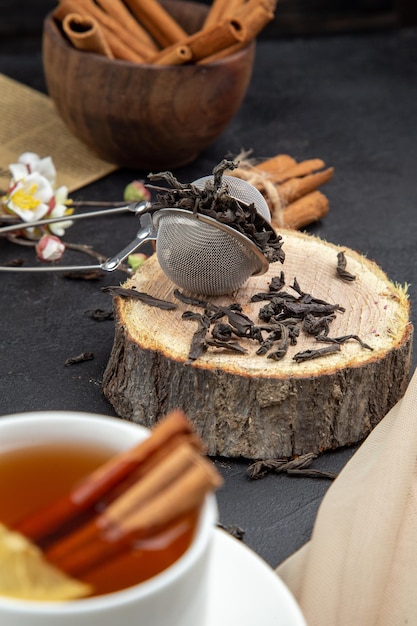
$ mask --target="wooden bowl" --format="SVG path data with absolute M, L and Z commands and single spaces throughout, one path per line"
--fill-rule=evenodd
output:
M 100 55 L 77 50 L 67 40 L 50 14 L 45 18 L 43 33 L 43 64 L 47 89 L 61 117 L 73 133 L 100 157 L 121 166 L 144 169 L 173 169 L 191 162 L 220 135 L 237 111 L 246 93 L 251 76 L 255 53 L 254 42 L 234 54 L 209 64 L 176 66 L 156 66 L 109 59 Z M 206 5 L 188 1 L 170 0 L 163 4 L 189 34 L 199 29 L 208 10 Z

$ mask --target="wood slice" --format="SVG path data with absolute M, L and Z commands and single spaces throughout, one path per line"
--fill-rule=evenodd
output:
M 286 283 L 285 290 L 293 293 L 291 286 L 295 277 L 302 290 L 328 302 L 345 307 L 331 324 L 329 336 L 357 335 L 374 349 L 369 351 L 353 340 L 344 343 L 338 353 L 301 363 L 292 359 L 295 353 L 308 349 L 317 349 L 324 345 L 302 332 L 296 346 L 291 346 L 283 360 L 277 361 L 255 354 L 259 344 L 248 339 L 238 340 L 249 351 L 242 355 L 211 347 L 191 365 L 186 363 L 196 323 L 180 318 L 185 310 L 203 311 L 183 303 L 174 296 L 175 285 L 163 274 L 156 257 L 152 256 L 124 286 L 176 303 L 177 310 L 167 311 L 152 307 L 130 298 L 115 297 L 116 324 L 114 345 L 104 376 L 104 393 L 120 416 L 151 427 L 172 408 L 181 407 L 194 423 L 210 454 L 255 459 L 296 456 L 309 452 L 316 453 L 355 443 L 363 439 L 405 392 L 410 369 L 413 330 L 409 317 L 409 305 L 405 289 L 393 284 L 376 264 L 351 250 L 338 247 L 297 231 L 282 231 L 286 258 L 284 264 L 271 264 L 267 274 L 252 278 L 232 296 L 210 298 L 211 302 L 219 304 L 241 303 L 245 314 L 258 323 L 258 311 L 266 302 L 250 303 L 252 294 L 268 291 L 270 280 L 284 270 Z M 353 282 L 342 281 L 336 272 L 337 254 L 345 251 L 347 270 L 357 276 Z

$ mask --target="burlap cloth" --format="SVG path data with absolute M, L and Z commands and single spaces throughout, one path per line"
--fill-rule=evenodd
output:
M 310 541 L 278 567 L 276 571 L 293 593 L 300 605 L 309 626 L 384 626 L 417 625 L 417 373 L 415 372 L 405 395 L 390 411 L 363 443 L 328 490 L 319 509 Z

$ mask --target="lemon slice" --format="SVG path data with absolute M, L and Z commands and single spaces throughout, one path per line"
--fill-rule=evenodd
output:
M 48 562 L 40 549 L 19 533 L 12 531 L 0 523 L 0 595 L 26 600 L 45 601 L 60 601 L 71 600 L 84 597 L 91 594 L 92 586 L 72 578 Z

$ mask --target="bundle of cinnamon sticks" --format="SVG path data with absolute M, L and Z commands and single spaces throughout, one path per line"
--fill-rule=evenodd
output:
M 48 561 L 68 574 L 75 576 L 84 576 L 132 547 L 134 543 L 162 531 L 182 516 L 199 509 L 208 493 L 221 486 L 222 480 L 212 463 L 204 456 L 200 439 L 196 436 L 189 421 L 181 411 L 172 411 L 167 417 L 156 425 L 148 438 L 131 449 L 117 455 L 87 477 L 61 498 L 18 523 L 13 529 L 43 548 Z
M 81 50 L 102 54 L 111 59 L 120 59 L 136 63 L 147 63 L 161 65 L 178 65 L 188 63 L 206 63 L 228 55 L 249 44 L 274 17 L 274 13 L 277 0 L 214 0 L 203 24 L 197 33 L 188 33 L 157 0 L 60 0 L 53 14 L 57 22 L 61 24 L 63 32 L 75 47 Z
M 283 227 L 295 229 L 300 229 L 322 218 L 328 213 L 329 207 L 328 198 L 317 189 L 332 179 L 334 172 L 334 167 L 327 167 L 322 159 L 316 158 L 306 160 L 299 162 L 288 154 L 279 154 L 271 158 L 258 163 L 245 157 L 233 159 L 239 163 L 236 169 L 228 171 L 227 174 L 239 177 L 251 183 L 262 193 L 270 209 L 273 226 L 278 229 Z

